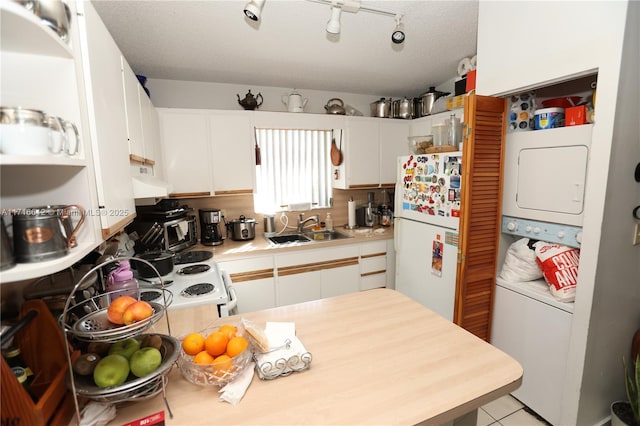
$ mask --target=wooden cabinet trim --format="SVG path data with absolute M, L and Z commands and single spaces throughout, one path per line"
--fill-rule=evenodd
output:
M 237 190 L 218 191 L 214 191 L 216 196 L 223 195 L 235 195 L 252 194 L 254 190 L 250 189 L 241 189 Z
M 337 268 L 355 265 L 359 265 L 358 257 L 351 257 L 349 258 L 339 259 L 328 261 L 297 265 L 278 268 L 278 276 L 284 276 L 316 271 L 327 269 Z
M 118 232 L 123 229 L 133 221 L 136 216 L 136 213 L 133 213 L 121 220 L 111 227 L 101 229 L 101 233 L 103 240 L 106 240 Z
M 185 198 L 198 197 L 209 196 L 212 194 L 209 192 L 185 192 L 183 193 L 171 193 L 170 192 L 169 197 L 176 198 Z
M 131 162 L 135 162 L 144 165 L 145 163 L 145 158 L 142 157 L 134 154 L 130 154 L 129 157 Z
M 267 269 L 252 271 L 243 272 L 230 274 L 232 282 L 242 282 L 256 280 L 261 279 L 274 278 L 274 270 L 272 267 L 271 269 Z
M 380 184 L 378 183 L 372 183 L 370 184 L 357 184 L 351 185 L 350 183 L 349 188 L 352 189 L 361 189 L 376 188 L 380 187 Z
M 385 270 L 380 270 L 376 271 L 364 273 L 360 273 L 362 274 L 359 276 L 364 277 L 374 275 L 382 274 L 386 274 L 387 271 Z
M 380 252 L 382 253 L 377 253 L 362 255 L 361 256 L 362 259 L 376 257 L 386 256 L 387 253 L 385 252 Z

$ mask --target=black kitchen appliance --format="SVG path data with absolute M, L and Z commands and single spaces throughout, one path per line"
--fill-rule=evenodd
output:
M 218 209 L 200 209 L 199 213 L 201 232 L 201 243 L 204 245 L 211 245 L 213 246 L 223 244 L 223 239 L 220 228 L 220 224 L 222 217 L 221 211 Z
M 127 229 L 129 232 L 136 231 L 140 239 L 136 241 L 135 252 L 140 253 L 156 250 L 170 251 L 175 253 L 197 244 L 197 236 L 196 217 L 189 213 L 194 210 L 186 205 L 180 205 L 170 202 L 175 200 L 164 200 L 153 206 L 136 206 L 137 217 Z

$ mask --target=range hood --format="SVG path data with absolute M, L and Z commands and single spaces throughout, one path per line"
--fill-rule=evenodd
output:
M 133 190 L 134 198 L 154 198 L 167 197 L 172 187 L 166 182 L 157 177 L 148 175 L 140 175 L 132 177 L 133 183 Z

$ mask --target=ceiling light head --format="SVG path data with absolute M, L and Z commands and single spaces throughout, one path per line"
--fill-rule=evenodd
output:
M 342 9 L 336 6 L 332 6 L 331 11 L 331 17 L 326 26 L 326 31 L 331 34 L 340 34 L 340 20 Z
M 261 11 L 265 0 L 250 0 L 246 5 L 244 9 L 244 13 L 246 17 L 254 21 L 260 21 Z
M 401 21 L 402 17 L 402 15 L 396 15 L 395 19 L 396 21 L 396 26 L 393 32 L 392 31 L 391 39 L 394 44 L 402 44 L 405 40 L 404 25 Z

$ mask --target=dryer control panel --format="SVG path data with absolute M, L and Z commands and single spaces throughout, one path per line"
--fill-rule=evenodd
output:
M 571 247 L 580 248 L 582 236 L 582 228 L 574 226 L 561 224 L 538 221 L 507 216 L 502 216 L 502 233 L 520 236 L 552 243 L 556 243 Z

